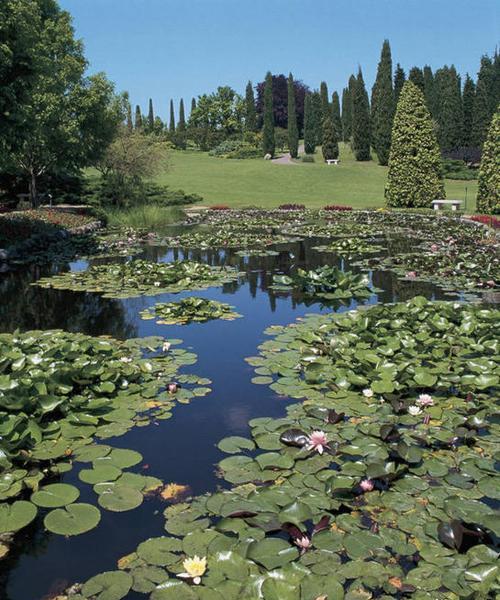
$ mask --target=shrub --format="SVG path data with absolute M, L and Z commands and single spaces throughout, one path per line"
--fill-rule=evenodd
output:
M 290 204 L 285 204 L 279 205 L 278 209 L 283 210 L 301 210 L 299 211 L 305 210 L 306 206 L 302 204 L 298 204 L 288 203 Z
M 261 157 L 261 152 L 259 148 L 247 142 L 240 140 L 225 140 L 209 152 L 209 155 L 214 157 L 240 159 Z
M 314 163 L 315 161 L 314 156 L 306 154 L 301 157 L 301 161 L 307 163 Z
M 148 204 L 156 204 L 162 206 L 172 206 L 199 203 L 203 202 L 203 197 L 197 194 L 187 194 L 183 189 L 175 190 L 170 189 L 166 186 L 161 186 L 154 184 L 146 184 L 144 192 L 144 201 Z
M 462 160 L 448 159 L 443 159 L 442 164 L 443 174 L 445 178 L 457 180 L 472 180 L 477 179 L 477 172 L 468 168 Z
M 275 145 L 278 150 L 283 151 L 288 147 L 288 133 L 287 129 L 276 127 L 275 130 Z
M 323 210 L 330 211 L 351 211 L 354 209 L 350 206 L 344 205 L 328 205 L 323 208 Z
M 483 212 L 496 214 L 500 213 L 500 171 L 499 167 L 500 157 L 500 104 L 493 117 L 483 149 L 483 153 L 479 172 L 477 202 L 477 209 Z

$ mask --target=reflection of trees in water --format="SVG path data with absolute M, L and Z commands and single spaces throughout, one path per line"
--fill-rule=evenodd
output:
M 391 271 L 372 271 L 372 281 L 375 286 L 385 290 L 379 294 L 379 301 L 384 303 L 391 302 L 404 302 L 416 296 L 422 296 L 432 300 L 449 300 L 451 297 L 433 283 L 419 280 L 403 279 Z
M 137 327 L 127 320 L 123 303 L 118 300 L 107 299 L 97 294 L 38 288 L 30 284 L 40 277 L 51 274 L 51 270 L 35 268 L 22 272 L 10 273 L 0 279 L 0 330 L 6 332 L 17 330 L 61 328 L 71 332 L 81 332 L 91 335 L 107 334 L 117 338 L 123 339 L 137 335 Z

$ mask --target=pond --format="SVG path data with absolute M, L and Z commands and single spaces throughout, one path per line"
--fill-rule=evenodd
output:
M 192 373 L 211 382 L 207 394 L 174 405 L 170 418 L 154 420 L 148 426 L 131 428 L 124 435 L 103 440 L 106 444 L 139 452 L 142 458 L 130 471 L 158 478 L 164 482 L 189 486 L 189 495 L 196 496 L 231 486 L 222 476 L 216 464 L 227 456 L 216 446 L 224 437 L 250 435 L 249 421 L 258 417 L 283 418 L 287 406 L 298 401 L 267 386 L 254 383 L 255 368 L 244 359 L 258 354 L 258 347 L 270 338 L 263 333 L 270 326 L 285 326 L 309 314 L 344 313 L 362 305 L 401 302 L 418 295 L 433 300 L 461 299 L 460 290 L 454 295 L 429 281 L 406 281 L 390 270 L 369 270 L 368 275 L 373 291 L 357 302 L 354 298 L 333 303 L 296 289 L 286 290 L 273 285 L 273 276 L 294 275 L 300 269 L 307 271 L 328 265 L 359 273 L 361 268 L 355 264 L 359 256 L 348 256 L 314 250 L 329 240 L 315 236 L 272 245 L 273 254 L 241 256 L 236 248 L 214 249 L 192 249 L 158 244 L 145 246 L 135 258 L 161 263 L 186 259 L 214 266 L 234 266 L 239 276 L 217 287 L 126 298 L 107 298 L 95 293 L 36 287 L 31 284 L 41 278 L 68 271 L 82 271 L 90 265 L 124 262 L 127 258 L 79 260 L 64 266 L 33 267 L 5 274 L 0 282 L 0 332 L 56 329 L 96 336 L 106 335 L 121 340 L 159 336 L 183 341 L 177 347 L 197 354 L 197 363 L 180 368 L 182 373 Z M 84 534 L 67 537 L 46 531 L 42 520 L 49 510 L 42 508 L 34 521 L 16 535 L 8 556 L 2 561 L 0 595 L 7 600 L 35 600 L 54 597 L 75 582 L 82 582 L 102 571 L 113 571 L 119 558 L 132 553 L 143 540 L 165 534 L 163 512 L 168 503 L 157 495 L 148 495 L 137 509 L 123 512 L 102 510 L 99 525 Z M 242 318 L 175 325 L 159 324 L 155 318 L 146 320 L 140 314 L 157 303 L 177 301 L 194 296 L 229 304 Z M 79 502 L 96 505 L 96 493 L 79 479 L 79 471 L 89 467 L 85 462 L 75 462 L 72 469 L 53 480 L 76 486 L 80 492 Z M 400 252 L 412 252 L 415 241 L 402 232 L 391 240 Z M 145 596 L 131 590 L 125 597 L 131 600 Z

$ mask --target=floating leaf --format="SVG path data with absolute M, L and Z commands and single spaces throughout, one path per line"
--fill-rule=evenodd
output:
M 59 508 L 52 511 L 47 514 L 44 519 L 44 525 L 46 529 L 53 533 L 66 536 L 78 535 L 89 531 L 98 525 L 101 517 L 99 510 L 95 507 L 91 505 L 83 503 L 71 504 L 64 508 Z

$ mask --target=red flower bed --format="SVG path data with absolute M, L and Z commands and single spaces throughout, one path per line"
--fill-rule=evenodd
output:
M 351 211 L 354 209 L 350 206 L 342 205 L 328 205 L 324 207 L 323 206 L 323 210 L 330 211 Z
M 210 210 L 231 210 L 229 206 L 222 204 L 217 204 L 209 207 Z
M 485 224 L 495 229 L 500 228 L 500 219 L 491 215 L 474 215 L 468 218 L 473 221 Z

